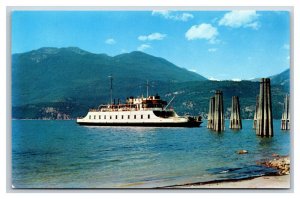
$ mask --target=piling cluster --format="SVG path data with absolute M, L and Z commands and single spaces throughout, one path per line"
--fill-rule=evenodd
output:
M 289 95 L 286 95 L 284 101 L 283 111 L 282 115 L 281 124 L 281 129 L 284 130 L 289 130 L 290 128 L 290 118 L 289 103 Z
M 222 91 L 217 90 L 215 94 L 215 105 L 214 122 L 214 130 L 217 131 L 221 131 L 225 130 L 224 119 L 224 112 L 223 99 L 223 95 Z
M 207 128 L 209 129 L 213 129 L 214 127 L 214 121 L 213 123 L 214 119 L 215 103 L 215 98 L 214 96 L 210 98 L 209 107 L 208 117 L 207 124 Z
M 256 98 L 256 105 L 254 117 L 253 122 L 253 128 L 258 136 L 265 137 L 273 137 L 273 119 L 272 112 L 271 89 L 270 78 L 262 78 L 260 81 L 259 95 Z M 217 90 L 214 96 L 210 98 L 207 124 L 207 128 L 216 131 L 225 131 L 224 118 L 223 93 L 219 90 Z M 232 96 L 232 102 L 229 129 L 242 129 L 242 120 L 240 110 L 239 96 Z M 281 130 L 290 130 L 290 124 L 289 95 L 285 96 L 281 124 Z
M 208 115 L 208 119 L 207 128 L 211 129 L 215 131 L 223 131 L 225 130 L 224 119 L 224 112 L 223 99 L 223 95 L 222 91 L 218 90 L 215 92 L 215 96 L 210 98 L 209 111 Z
M 255 130 L 256 128 L 256 134 L 262 137 L 272 137 L 273 135 L 273 122 L 272 113 L 271 94 L 271 90 L 270 79 L 268 78 L 262 78 L 260 82 L 260 89 L 257 106 L 256 121 Z
M 259 96 L 257 96 L 256 99 L 256 106 L 254 115 L 253 124 L 253 129 L 256 129 L 257 119 L 258 106 L 259 100 Z
M 239 97 L 237 96 L 233 96 L 232 99 L 231 113 L 230 120 L 229 128 L 232 129 L 242 129 L 242 123 L 240 115 L 240 110 Z

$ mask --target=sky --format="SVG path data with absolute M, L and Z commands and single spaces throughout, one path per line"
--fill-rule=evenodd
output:
M 197 11 L 149 10 L 147 11 L 13 11 L 11 19 L 11 47 L 12 53 L 20 53 L 38 49 L 42 47 L 77 47 L 93 53 L 103 53 L 113 56 L 134 51 L 142 51 L 148 54 L 166 59 L 178 66 L 197 73 L 211 80 L 247 80 L 260 77 L 267 77 L 281 72 L 290 67 L 290 13 L 286 11 L 225 10 L 221 11 Z

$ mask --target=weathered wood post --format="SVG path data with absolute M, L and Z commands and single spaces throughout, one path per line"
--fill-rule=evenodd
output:
M 270 79 L 268 78 L 262 78 L 260 82 L 260 88 L 258 108 L 257 115 L 256 134 L 262 137 L 266 136 L 267 137 L 272 137 L 273 135 L 273 124 L 272 111 L 271 98 Z
M 289 103 L 289 97 L 288 93 L 285 97 L 284 101 L 283 114 L 282 112 L 281 128 L 283 130 L 289 130 L 290 128 L 290 118 Z
M 215 104 L 214 121 L 214 126 L 213 130 L 216 131 L 223 131 L 225 130 L 224 119 L 224 114 L 223 99 L 223 95 L 222 91 L 218 90 L 217 90 L 215 94 Z
M 256 104 L 254 116 L 253 123 L 253 129 L 256 129 L 257 119 L 258 106 L 259 100 L 259 96 L 257 96 L 256 99 Z
M 207 128 L 209 129 L 213 129 L 214 125 L 214 119 L 215 103 L 215 97 L 211 97 L 210 99 L 209 106 L 208 118 L 207 123 Z
M 232 99 L 232 103 L 231 112 L 229 128 L 232 129 L 242 129 L 242 123 L 240 115 L 240 110 L 239 97 L 237 96 L 233 96 Z

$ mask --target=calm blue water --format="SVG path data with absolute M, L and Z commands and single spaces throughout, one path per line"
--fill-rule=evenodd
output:
M 212 132 L 206 128 L 206 122 L 199 128 L 163 128 L 141 127 L 89 127 L 79 126 L 73 121 L 48 121 L 26 120 L 12 120 L 12 177 L 13 185 L 17 188 L 122 188 L 153 187 L 234 178 L 241 178 L 265 174 L 274 171 L 256 165 L 256 161 L 271 157 L 274 152 L 283 155 L 288 155 L 290 148 L 290 133 L 286 131 L 280 131 L 280 120 L 274 121 L 274 138 L 263 138 L 257 137 L 252 129 L 252 120 L 243 120 L 243 130 L 235 131 L 228 129 L 228 121 L 226 121 L 226 131 L 222 133 Z M 243 155 L 238 155 L 235 151 L 245 149 L 250 153 Z

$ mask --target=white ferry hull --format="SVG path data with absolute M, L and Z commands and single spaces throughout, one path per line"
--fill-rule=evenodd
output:
M 170 117 L 166 118 L 156 116 L 152 111 L 137 111 L 115 112 L 111 112 L 91 111 L 83 118 L 78 118 L 76 122 L 80 125 L 93 126 L 138 126 L 161 127 L 199 127 L 202 122 L 188 117 L 180 117 L 175 114 L 174 117 Z
M 154 123 L 149 122 L 145 123 L 138 123 L 140 122 L 132 123 L 134 122 L 126 123 L 119 123 L 115 122 L 111 123 L 97 122 L 81 122 L 77 121 L 77 124 L 81 125 L 90 126 L 135 126 L 154 127 L 199 127 L 201 123 L 202 122 L 196 121 L 190 122 L 172 123 L 168 122 Z

